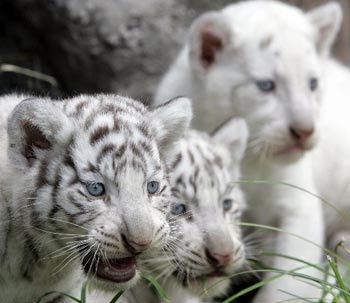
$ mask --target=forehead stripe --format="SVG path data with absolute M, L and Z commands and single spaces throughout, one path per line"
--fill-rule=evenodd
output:
M 75 111 L 72 115 L 72 116 L 77 117 L 79 117 L 81 114 L 84 108 L 88 105 L 88 101 L 82 101 L 76 105 Z
M 93 131 L 90 137 L 90 144 L 93 145 L 97 142 L 101 140 L 105 137 L 110 133 L 109 127 L 107 126 L 101 126 L 99 127 Z
M 117 150 L 115 154 L 115 158 L 121 158 L 124 154 L 126 149 L 126 145 L 124 142 L 124 144 L 120 146 L 118 150 Z
M 108 154 L 110 154 L 114 152 L 117 149 L 115 145 L 111 143 L 108 144 L 104 146 L 103 147 L 97 157 L 96 162 L 99 164 L 104 157 Z
M 173 170 L 178 166 L 182 159 L 182 154 L 181 152 L 177 154 L 174 161 L 171 165 L 171 169 Z

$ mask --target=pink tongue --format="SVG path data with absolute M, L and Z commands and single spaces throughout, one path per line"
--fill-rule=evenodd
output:
M 99 278 L 119 283 L 126 282 L 133 278 L 136 273 L 136 261 L 135 257 L 127 257 L 129 258 L 113 259 L 109 260 L 109 262 L 100 261 L 98 264 L 97 271 L 96 273 Z

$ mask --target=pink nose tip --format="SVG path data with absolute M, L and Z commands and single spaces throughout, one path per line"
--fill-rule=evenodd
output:
M 139 253 L 145 251 L 151 247 L 152 243 L 152 241 L 143 242 L 139 241 L 138 242 L 131 240 L 133 239 L 128 238 L 124 235 L 122 235 L 122 239 L 124 243 L 124 245 L 129 252 L 134 253 L 132 254 Z
M 230 262 L 231 258 L 231 254 L 230 253 L 222 252 L 224 253 L 219 253 L 211 251 L 208 249 L 205 250 L 205 251 L 208 262 L 215 267 L 222 267 L 226 265 Z
M 295 139 L 299 141 L 305 141 L 312 136 L 314 132 L 314 128 L 303 129 L 299 128 L 291 127 L 289 129 L 291 136 Z

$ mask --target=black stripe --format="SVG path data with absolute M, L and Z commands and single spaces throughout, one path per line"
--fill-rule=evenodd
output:
M 89 218 L 83 221 L 78 222 L 79 225 L 85 225 L 85 224 L 90 222 L 94 220 L 102 214 L 101 212 L 96 214 L 91 214 L 93 215 Z
M 36 246 L 34 240 L 30 234 L 26 232 L 24 232 L 25 241 L 24 246 L 22 260 L 21 269 L 22 277 L 27 280 L 29 281 L 33 281 L 32 272 L 33 274 L 33 267 L 38 264 L 39 258 L 39 250 Z
M 144 165 L 146 172 L 147 170 L 147 163 L 146 159 L 144 155 L 136 145 L 132 143 L 131 145 L 131 149 L 133 153 L 133 155 L 139 158 L 140 160 Z
M 151 146 L 145 141 L 141 142 L 140 142 L 139 146 L 140 145 L 146 154 L 147 152 L 150 156 L 151 158 L 153 155 L 153 150 Z
M 75 112 L 71 114 L 71 116 L 78 117 L 82 114 L 81 113 L 84 109 L 89 103 L 88 101 L 81 101 L 81 102 L 77 104 L 75 108 Z
M 191 164 L 194 164 L 194 157 L 193 153 L 189 150 L 188 149 L 188 153 L 190 160 Z
M 141 124 L 137 125 L 138 130 L 144 135 L 142 136 L 145 136 L 147 138 L 151 138 L 151 134 L 150 136 L 149 130 L 145 124 L 143 123 L 140 125 Z
M 171 169 L 173 170 L 178 166 L 182 159 L 182 153 L 178 153 L 176 156 L 175 160 L 174 161 L 171 165 Z
M 51 195 L 52 203 L 52 207 L 50 211 L 48 216 L 49 218 L 50 224 L 54 226 L 55 229 L 59 228 L 58 227 L 58 225 L 56 221 L 54 220 L 52 220 L 55 216 L 57 212 L 59 212 L 61 209 L 60 205 L 58 205 L 57 200 L 57 193 L 61 182 L 60 169 L 58 166 L 57 169 L 55 176 L 55 179 L 52 190 Z
M 125 143 L 121 145 L 115 154 L 115 157 L 119 159 L 124 155 L 126 149 L 126 145 Z
M 162 189 L 161 189 L 159 193 L 160 193 L 160 194 L 164 192 L 164 191 L 167 187 L 167 185 L 164 185 Z
M 91 145 L 95 145 L 97 142 L 101 140 L 105 137 L 109 135 L 110 131 L 108 126 L 99 126 L 98 128 L 94 130 L 90 136 L 90 143 Z
M 37 178 L 36 187 L 39 188 L 47 184 L 46 174 L 47 170 L 48 163 L 47 160 L 43 160 L 40 164 L 39 172 L 37 176 Z
M 189 179 L 189 183 L 192 187 L 193 188 L 194 196 L 198 195 L 197 194 L 197 187 L 195 182 L 194 181 L 194 176 L 190 176 Z
M 88 172 L 89 172 L 89 171 L 93 173 L 97 173 L 98 171 L 97 167 L 93 164 L 90 162 L 88 162 L 88 167 L 84 170 Z
M 72 152 L 75 142 L 73 136 L 70 140 L 70 141 L 65 150 L 65 154 L 63 160 L 63 164 L 69 167 L 77 174 L 77 169 L 72 156 Z
M 123 161 L 118 163 L 116 168 L 115 173 L 114 179 L 117 180 L 117 177 L 121 171 L 125 168 L 127 164 L 127 160 L 125 158 Z
M 96 116 L 98 115 L 98 111 L 97 110 L 93 110 L 86 119 L 85 121 L 85 125 L 84 126 L 85 130 L 88 130 L 91 126 L 95 120 Z
M 143 163 L 134 159 L 133 158 L 131 165 L 132 163 L 132 167 L 136 170 L 138 170 L 142 171 L 143 174 L 146 179 L 147 173 L 147 171 L 144 164 L 146 163 Z
M 116 151 L 116 146 L 114 144 L 110 143 L 111 144 L 108 144 L 102 147 L 102 148 L 98 156 L 97 157 L 96 162 L 99 164 L 101 161 L 106 155 L 114 152 L 115 149 Z
M 68 198 L 73 205 L 81 211 L 85 211 L 85 209 L 84 205 L 77 201 L 75 197 L 71 194 L 68 197 Z
M 9 206 L 5 208 L 6 212 L 7 223 L 5 228 L 4 229 L 5 236 L 4 245 L 1 258 L 2 264 L 6 259 L 8 251 L 9 239 L 9 238 L 11 231 L 11 229 L 12 215 L 11 210 Z M 5 222 L 1 222 L 4 224 L 5 224 Z M 4 228 L 4 225 L 3 226 Z

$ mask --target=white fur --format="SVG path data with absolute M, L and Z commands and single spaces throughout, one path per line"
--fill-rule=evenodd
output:
M 155 97 L 155 103 L 159 105 L 160 101 L 180 94 L 192 97 L 194 108 L 194 126 L 203 129 L 211 129 L 229 117 L 240 116 L 246 119 L 250 129 L 250 138 L 246 155 L 243 163 L 242 174 L 244 179 L 270 180 L 294 185 L 329 198 L 334 202 L 340 194 L 344 205 L 349 199 L 349 166 L 343 161 L 349 153 L 348 127 L 346 117 L 349 111 L 348 73 L 328 56 L 341 22 L 340 6 L 333 2 L 304 15 L 299 9 L 274 1 L 245 1 L 227 7 L 220 11 L 205 14 L 197 19 L 191 27 L 188 41 L 162 81 Z M 245 188 L 249 207 L 247 217 L 257 223 L 277 226 L 287 232 L 275 234 L 277 252 L 317 264 L 322 260 L 323 252 L 316 245 L 323 245 L 324 231 L 321 202 L 307 193 L 284 185 L 246 184 Z M 316 288 L 291 277 L 286 276 L 263 287 L 254 301 L 259 303 L 274 302 L 291 297 L 277 290 L 280 289 L 300 296 L 317 297 L 320 293 Z M 201 35 L 208 31 L 221 42 L 221 49 L 214 51 L 214 61 L 210 64 L 201 57 Z M 297 147 L 290 128 L 315 131 L 303 144 L 302 148 Z M 280 269 L 290 270 L 303 264 L 276 257 L 270 264 Z M 275 80 L 276 90 L 268 93 L 258 89 L 257 80 Z M 309 87 L 310 78 L 319 79 L 319 87 L 313 91 Z M 318 277 L 320 273 L 308 267 L 301 272 Z M 317 244 L 311 244 L 287 233 L 297 234 Z M 314 148 L 320 140 L 320 145 L 313 154 L 305 152 Z M 315 181 L 313 167 L 317 170 Z M 320 113 L 321 103 L 325 104 Z
M 0 118 L 0 136 L 4 138 L 0 151 L 0 172 L 0 301 L 9 303 L 26 302 L 35 302 L 40 296 L 49 291 L 69 292 L 72 296 L 79 296 L 82 280 L 90 278 L 98 288 L 113 290 L 130 287 L 139 279 L 139 257 L 135 257 L 137 261 L 135 275 L 125 282 L 111 282 L 90 273 L 97 269 L 93 264 L 86 266 L 87 261 L 122 258 L 147 250 L 161 248 L 170 231 L 170 227 L 166 220 L 170 204 L 170 196 L 164 155 L 159 155 L 164 149 L 168 149 L 179 138 L 189 125 L 191 117 L 190 101 L 184 97 L 152 110 L 146 109 L 141 103 L 115 95 L 82 95 L 72 99 L 55 102 L 49 99 L 34 98 L 12 95 L 0 99 L 0 107 L 4 109 Z M 91 182 L 104 183 L 105 195 L 94 196 L 88 192 L 87 185 Z M 152 195 L 147 190 L 147 183 L 152 180 L 159 181 L 159 190 Z M 126 244 L 126 240 L 136 244 L 134 253 Z M 93 139 L 96 132 L 108 126 L 108 130 Z M 164 125 L 171 124 L 163 129 L 161 133 L 152 131 Z M 169 108 L 173 109 L 175 114 L 168 116 Z M 164 185 L 164 191 L 159 191 Z
M 217 296 L 226 294 L 230 283 L 229 277 L 243 266 L 246 255 L 244 244 L 241 238 L 241 230 L 238 223 L 240 219 L 241 213 L 245 206 L 244 198 L 239 186 L 234 182 L 240 178 L 240 164 L 246 145 L 248 134 L 247 126 L 242 119 L 233 119 L 217 130 L 211 138 L 206 134 L 195 131 L 191 131 L 172 149 L 168 158 L 171 170 L 170 181 L 173 195 L 172 200 L 173 210 L 169 218 L 172 228 L 170 239 L 163 254 L 149 255 L 150 259 L 144 258 L 145 266 L 150 272 L 161 284 L 170 301 L 174 303 L 210 302 Z M 151 291 L 145 282 L 140 282 L 125 295 L 129 302 L 161 302 L 159 296 Z M 229 255 L 229 261 L 221 266 L 222 274 L 214 278 L 210 276 L 217 268 L 211 261 L 207 254 L 209 251 L 211 255 Z M 232 199 L 232 207 L 224 212 L 223 205 L 225 199 Z M 179 214 L 173 211 L 178 205 L 186 206 L 186 211 Z M 200 277 L 206 280 L 205 285 L 201 285 Z

